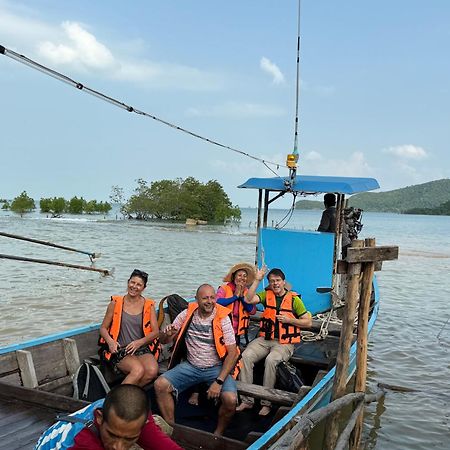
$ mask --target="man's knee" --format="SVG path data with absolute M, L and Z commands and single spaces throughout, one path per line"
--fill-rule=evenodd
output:
M 223 406 L 229 411 L 234 411 L 236 407 L 237 401 L 237 394 L 234 392 L 225 392 L 221 394 L 221 401 Z
M 171 383 L 163 376 L 159 376 L 156 380 L 154 384 L 154 387 L 157 394 L 171 393 L 173 389 Z
M 281 353 L 272 352 L 268 354 L 265 360 L 265 366 L 275 366 L 280 362 L 284 360 L 283 355 L 279 354 Z

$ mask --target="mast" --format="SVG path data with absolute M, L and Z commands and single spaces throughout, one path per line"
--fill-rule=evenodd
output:
M 298 12 L 297 35 L 297 50 L 296 73 L 296 98 L 295 113 L 294 136 L 294 145 L 292 153 L 287 155 L 286 164 L 289 169 L 289 187 L 292 187 L 296 176 L 297 167 L 297 163 L 299 158 L 298 147 L 298 136 L 299 114 L 300 69 L 300 20 L 301 0 L 298 0 Z

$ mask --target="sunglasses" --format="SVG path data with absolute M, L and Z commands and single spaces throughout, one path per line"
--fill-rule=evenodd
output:
M 130 278 L 136 276 L 140 277 L 147 281 L 148 277 L 148 274 L 146 272 L 136 269 L 134 269 L 130 276 Z

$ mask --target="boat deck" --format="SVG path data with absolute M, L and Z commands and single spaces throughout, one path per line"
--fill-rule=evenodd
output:
M 39 437 L 45 429 L 55 422 L 55 417 L 57 413 L 54 409 L 47 408 L 36 405 L 32 405 L 16 399 L 9 398 L 0 394 L 0 450 L 33 449 Z

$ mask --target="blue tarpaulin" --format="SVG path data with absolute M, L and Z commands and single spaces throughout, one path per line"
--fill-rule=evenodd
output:
M 324 193 L 354 194 L 360 192 L 364 192 L 376 189 L 380 187 L 376 179 L 372 178 L 344 177 L 296 175 L 291 188 L 289 185 L 290 177 L 250 178 L 238 188 L 261 189 L 265 189 L 273 191 L 290 191 L 307 194 Z

